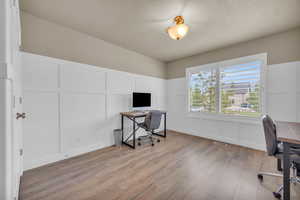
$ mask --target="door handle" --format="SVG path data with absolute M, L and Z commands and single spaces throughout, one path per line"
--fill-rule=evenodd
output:
M 26 113 L 16 113 L 16 119 L 18 120 L 20 118 L 25 119 L 26 117 Z

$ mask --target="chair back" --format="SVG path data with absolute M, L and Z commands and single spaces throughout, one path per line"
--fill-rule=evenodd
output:
M 146 116 L 145 119 L 145 125 L 147 129 L 153 131 L 151 130 L 155 130 L 159 128 L 160 126 L 162 115 L 163 113 L 161 111 L 155 110 L 150 111 Z
M 264 131 L 265 138 L 266 142 L 267 152 L 269 156 L 273 156 L 277 153 L 278 149 L 278 144 L 276 130 L 276 126 L 270 116 L 266 115 L 265 114 L 262 118 L 262 120 Z

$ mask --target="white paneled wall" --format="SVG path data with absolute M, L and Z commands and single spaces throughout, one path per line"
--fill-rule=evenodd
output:
M 292 62 L 288 63 L 272 65 L 269 67 L 268 84 L 268 111 L 270 115 L 274 118 L 278 120 L 287 121 L 300 121 L 298 114 L 300 108 L 298 104 L 300 99 L 296 97 L 299 96 L 300 92 L 300 62 Z
M 26 53 L 22 53 L 23 66 L 24 110 L 28 116 L 24 123 L 24 161 L 25 169 L 28 169 L 90 151 L 112 145 L 113 141 L 113 129 L 120 128 L 120 119 L 119 112 L 129 110 L 131 106 L 131 95 L 133 91 L 140 92 L 152 92 L 152 104 L 154 109 L 168 109 L 168 129 L 226 142 L 264 150 L 265 144 L 262 128 L 259 120 L 254 121 L 236 120 L 217 118 L 191 116 L 187 111 L 187 90 L 185 78 L 166 80 L 123 72 L 41 56 Z M 300 77 L 300 61 L 268 66 L 267 95 L 267 111 L 275 120 L 296 121 L 300 122 Z M 132 127 L 130 122 L 126 121 L 125 130 L 130 131 Z
M 59 120 L 57 120 L 59 117 L 59 110 L 57 109 L 59 106 L 59 97 L 58 93 L 47 92 L 35 93 L 37 92 L 26 91 L 24 95 L 27 116 L 28 120 L 24 124 L 24 146 L 26 150 L 26 158 L 28 153 L 28 155 L 39 158 L 45 155 L 50 155 L 59 153 L 60 147 Z
M 192 116 L 187 111 L 187 92 L 186 79 L 185 78 L 172 79 L 167 81 L 167 87 L 168 129 L 174 130 L 190 134 L 213 139 L 221 141 L 240 145 L 257 149 L 265 150 L 265 143 L 262 126 L 259 120 L 252 121 L 224 119 L 220 118 L 216 119 L 209 117 Z M 267 111 L 275 120 L 290 121 L 295 121 L 300 122 L 300 108 L 299 104 L 300 100 L 300 62 L 292 62 L 290 63 L 286 63 L 268 66 L 267 89 Z
M 61 114 L 62 112 L 61 120 L 62 142 L 63 152 L 67 152 L 81 148 L 87 147 L 91 145 L 96 144 L 100 146 L 107 146 L 108 142 L 102 139 L 107 137 L 105 135 L 106 133 L 103 124 L 106 118 L 105 94 L 63 94 L 61 102 Z
M 28 169 L 76 155 L 109 146 L 113 144 L 113 129 L 120 128 L 120 112 L 129 110 L 131 106 L 131 95 L 133 91 L 142 92 L 152 92 L 152 104 L 154 109 L 166 109 L 166 80 L 123 72 L 77 63 L 46 57 L 22 52 L 23 74 L 24 80 L 23 84 L 24 94 L 24 111 L 27 115 L 24 125 L 24 168 Z M 131 123 L 126 121 L 125 130 L 130 131 L 131 127 Z

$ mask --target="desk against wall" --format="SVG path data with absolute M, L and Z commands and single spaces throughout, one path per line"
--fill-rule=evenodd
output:
M 138 128 L 136 128 L 137 123 L 136 119 L 140 118 L 144 118 L 149 113 L 146 111 L 132 111 L 130 112 L 122 112 L 120 113 L 121 117 L 121 121 L 122 139 L 122 143 L 134 149 L 135 149 L 136 143 L 136 132 Z M 126 138 L 124 138 L 124 116 L 133 122 L 133 130 L 131 134 Z M 160 111 L 163 112 L 164 118 L 164 134 L 154 133 L 152 134 L 162 137 L 166 137 L 166 118 L 167 112 L 165 111 Z M 127 142 L 131 139 L 129 138 L 133 138 L 132 143 Z
M 283 195 L 283 200 L 290 200 L 290 149 L 291 145 L 300 145 L 300 123 L 292 122 L 290 122 L 276 121 L 276 128 L 278 140 L 282 142 L 284 147 L 283 160 L 283 184 L 284 188 Z

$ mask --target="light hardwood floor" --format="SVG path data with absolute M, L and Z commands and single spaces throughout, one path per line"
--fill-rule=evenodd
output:
M 272 193 L 281 183 L 281 178 L 266 177 L 262 184 L 257 179 L 258 170 L 276 171 L 276 160 L 265 155 L 265 153 L 233 145 L 229 145 L 197 137 L 172 132 L 168 132 L 167 138 L 154 146 L 144 145 L 133 150 L 125 146 L 121 147 L 111 147 L 48 165 L 25 172 L 22 180 L 21 193 L 21 199 L 26 200 L 111 200 L 115 199 L 130 200 L 165 200 L 169 199 L 178 200 L 264 200 L 274 199 Z M 300 186 L 292 186 L 292 200 L 300 200 Z

